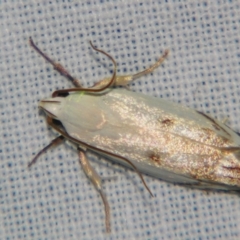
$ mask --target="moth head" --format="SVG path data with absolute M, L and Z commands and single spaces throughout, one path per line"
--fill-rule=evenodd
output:
M 39 103 L 39 108 L 43 110 L 48 116 L 54 119 L 58 120 L 58 117 L 61 109 L 61 105 L 62 101 L 64 98 L 60 97 L 55 97 L 57 98 L 52 98 L 41 100 Z

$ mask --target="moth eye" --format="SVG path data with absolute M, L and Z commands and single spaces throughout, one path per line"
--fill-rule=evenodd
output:
M 66 92 L 67 93 L 63 92 L 65 93 L 60 93 L 59 92 L 58 97 L 66 97 L 70 94 Z
M 56 125 L 61 126 L 62 125 L 61 121 L 60 121 L 56 119 L 52 119 L 52 120 L 55 126 Z

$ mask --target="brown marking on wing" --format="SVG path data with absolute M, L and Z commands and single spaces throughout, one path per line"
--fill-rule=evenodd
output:
M 237 171 L 236 172 L 240 173 L 240 168 L 238 167 L 224 166 L 222 167 L 229 170 Z
M 154 163 L 158 165 L 161 165 L 162 161 L 160 156 L 153 153 L 149 155 L 150 160 Z
M 236 185 L 236 179 L 238 182 L 237 186 L 238 184 L 239 186 L 240 172 L 240 167 L 235 165 L 236 166 L 222 166 L 222 168 L 226 169 L 222 171 L 224 171 L 224 174 L 225 178 L 231 179 L 230 183 L 234 185 Z
M 205 138 L 205 143 L 207 140 L 211 140 L 215 135 L 216 137 L 216 132 L 213 130 L 209 128 L 201 128 L 201 129 L 203 133 L 200 133 L 200 136 Z M 223 136 L 220 137 L 222 138 L 218 138 L 216 139 L 217 141 L 218 139 L 217 144 L 223 145 L 227 143 L 230 143 L 230 140 L 227 138 Z
M 172 119 L 167 119 L 169 118 L 162 120 L 161 123 L 166 126 L 170 126 L 174 124 L 174 120 Z
M 214 131 L 212 129 L 206 128 L 201 128 L 203 132 L 207 135 L 212 135 Z

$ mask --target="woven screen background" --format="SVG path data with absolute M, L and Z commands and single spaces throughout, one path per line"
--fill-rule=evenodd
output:
M 44 114 L 38 110 L 38 101 L 50 96 L 54 90 L 71 87 L 71 83 L 61 76 L 29 46 L 28 39 L 31 36 L 37 45 L 56 61 L 60 61 L 72 74 L 80 79 L 84 86 L 89 86 L 106 76 L 110 76 L 111 66 L 108 60 L 90 49 L 88 41 L 92 40 L 95 45 L 111 54 L 117 61 L 119 74 L 134 73 L 152 65 L 165 49 L 170 49 L 170 56 L 154 73 L 135 81 L 130 87 L 131 90 L 181 103 L 207 113 L 220 120 L 228 119 L 227 124 L 240 133 L 240 63 L 240 1 L 128 1 L 91 1 L 0 1 L 0 47 L 0 121 L 0 239 L 52 239 L 201 239 L 240 239 L 240 201 L 239 196 L 232 194 L 194 190 L 166 183 L 148 176 L 144 176 L 155 197 L 151 198 L 143 186 L 137 174 L 130 170 L 89 153 L 89 158 L 96 169 L 104 179 L 104 189 L 111 207 L 111 235 L 105 232 L 105 215 L 101 198 L 85 176 L 78 163 L 78 155 L 74 145 L 64 144 L 51 150 L 41 157 L 31 169 L 26 168 L 28 163 L 38 151 L 48 144 L 57 134 L 46 125 Z

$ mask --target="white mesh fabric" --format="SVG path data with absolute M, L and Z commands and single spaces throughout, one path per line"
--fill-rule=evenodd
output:
M 20 1 L 0 1 L 1 32 L 0 65 L 0 107 L 1 111 L 0 144 L 0 239 L 122 239 L 240 239 L 240 200 L 237 195 L 193 190 L 169 184 L 150 177 L 144 176 L 155 197 L 151 198 L 136 174 L 132 171 L 90 155 L 93 164 L 103 178 L 117 176 L 117 179 L 104 181 L 104 189 L 111 207 L 111 234 L 106 235 L 104 208 L 100 197 L 81 170 L 78 161 L 78 156 L 75 148 L 65 144 L 48 152 L 29 170 L 27 165 L 34 155 L 57 135 L 45 124 L 45 116 L 37 107 L 39 100 L 50 96 L 55 89 L 71 87 L 71 83 L 67 81 L 61 76 L 29 46 L 28 39 L 31 36 L 38 46 L 56 61 L 60 61 L 74 76 L 79 77 L 85 86 L 89 86 L 98 80 L 110 75 L 111 65 L 105 57 L 91 50 L 87 40 L 92 40 L 95 45 L 111 54 L 117 61 L 120 74 L 137 72 L 151 65 L 167 49 L 171 50 L 167 61 L 153 73 L 136 81 L 130 86 L 132 90 L 182 103 L 214 116 L 221 120 L 228 116 L 228 123 L 233 129 L 240 131 L 239 61 L 240 3 L 235 1 L 140 1 L 89 1 Z

